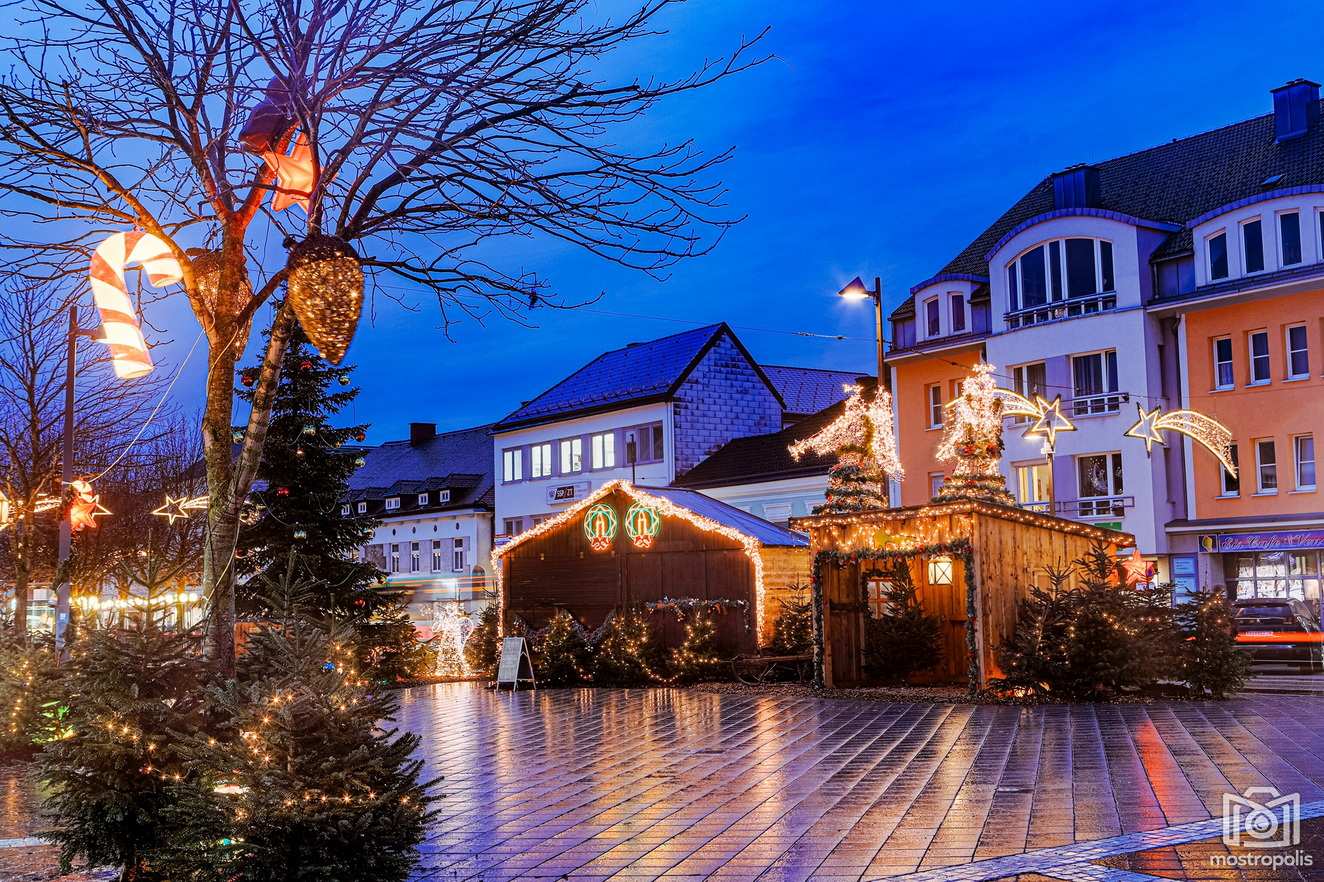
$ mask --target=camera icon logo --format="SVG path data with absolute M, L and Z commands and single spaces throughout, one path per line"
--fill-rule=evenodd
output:
M 1284 795 L 1274 787 L 1250 787 L 1242 794 L 1224 793 L 1223 798 L 1223 842 L 1230 847 L 1261 848 L 1277 848 L 1300 845 L 1300 793 L 1292 793 Z

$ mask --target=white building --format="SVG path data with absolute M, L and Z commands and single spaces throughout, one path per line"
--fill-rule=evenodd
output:
M 421 625 L 430 621 L 432 601 L 458 602 L 472 612 L 488 602 L 489 563 L 492 545 L 493 492 L 490 426 L 437 434 L 434 423 L 412 423 L 409 440 L 388 442 L 363 453 L 364 463 L 351 478 L 349 495 L 341 502 L 343 514 L 380 519 L 371 541 L 361 549 L 363 557 L 387 573 L 389 587 L 406 592 L 414 620 Z

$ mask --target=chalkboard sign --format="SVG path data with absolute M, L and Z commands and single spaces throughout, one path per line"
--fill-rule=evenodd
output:
M 521 637 L 504 637 L 502 643 L 501 652 L 497 675 L 497 686 L 508 685 L 517 690 L 520 683 L 526 681 L 531 682 L 536 690 L 536 679 L 534 675 L 532 663 L 525 638 Z

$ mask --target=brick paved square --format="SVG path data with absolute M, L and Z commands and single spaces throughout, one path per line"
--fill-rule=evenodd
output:
M 1316 857 L 1322 869 L 1275 875 L 1224 869 L 1196 872 L 1202 848 L 1218 840 L 1223 793 L 1259 785 L 1300 793 L 1303 804 L 1324 815 L 1324 706 L 1316 696 L 1250 695 L 1229 702 L 1013 707 L 859 702 L 794 696 L 725 695 L 691 690 L 576 690 L 493 693 L 471 685 L 417 687 L 405 693 L 400 724 L 422 734 L 428 771 L 445 777 L 440 813 L 415 879 L 844 880 L 910 876 L 913 880 L 1043 878 L 1138 880 L 1149 878 L 1324 879 L 1324 853 Z

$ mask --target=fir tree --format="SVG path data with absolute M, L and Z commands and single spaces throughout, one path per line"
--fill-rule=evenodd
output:
M 18 634 L 11 630 L 2 630 L 0 634 L 0 707 L 8 712 L 0 718 L 0 755 L 29 753 L 36 745 L 53 737 L 53 726 L 58 705 L 56 701 L 57 665 L 52 641 L 41 634 Z
M 501 640 L 498 634 L 498 623 L 499 611 L 496 602 L 490 602 L 480 611 L 478 623 L 465 643 L 464 654 L 469 667 L 473 672 L 491 675 L 495 673 L 499 658 Z
M 813 647 L 813 604 L 804 585 L 791 585 L 792 597 L 778 599 L 780 610 L 774 625 L 773 637 L 768 648 L 773 654 L 788 655 L 797 655 L 810 652 Z
M 890 683 L 904 682 L 911 674 L 932 667 L 939 659 L 938 643 L 940 623 L 936 617 L 926 614 L 920 606 L 907 561 L 897 558 L 888 574 L 885 611 L 879 616 L 869 618 L 866 623 L 864 666 L 871 677 Z
M 319 357 L 297 323 L 282 360 L 281 373 L 257 479 L 260 490 L 253 490 L 246 505 L 246 522 L 240 531 L 238 569 L 254 586 L 280 578 L 291 551 L 296 551 L 321 588 L 314 602 L 322 612 L 353 619 L 367 618 L 386 600 L 375 588 L 381 574 L 373 565 L 358 560 L 358 549 L 371 539 L 376 521 L 341 514 L 341 502 L 358 461 L 345 445 L 362 437 L 366 425 L 333 426 L 331 420 L 357 397 L 358 390 L 349 386 L 352 367 L 334 367 Z M 252 390 L 242 385 L 238 394 L 247 401 L 252 399 Z M 246 598 L 251 609 L 259 600 L 250 588 Z M 253 376 L 252 368 L 240 376 Z
M 1249 672 L 1249 660 L 1236 644 L 1233 614 L 1224 592 L 1214 590 L 1197 593 L 1178 607 L 1177 620 L 1182 637 L 1179 650 L 1181 676 L 1194 696 L 1221 699 L 1241 688 Z
M 588 678 L 589 653 L 587 643 L 588 634 L 580 623 L 566 610 L 559 610 L 544 629 L 535 635 L 532 641 L 536 667 L 536 673 L 539 685 L 562 686 L 579 683 Z
M 177 843 L 180 827 L 172 812 L 177 784 L 191 774 L 180 747 L 201 728 L 204 668 L 195 637 L 163 629 L 160 624 L 174 611 L 151 598 L 146 608 L 129 616 L 126 629 L 93 629 L 74 647 L 71 661 L 62 668 L 56 691 L 63 711 L 63 737 L 46 745 L 38 761 L 39 778 L 49 790 L 45 807 L 55 826 L 42 836 L 59 845 L 61 866 L 66 873 L 76 858 L 92 866 L 113 865 L 120 868 L 122 881 L 160 878 L 154 868 Z
M 712 609 L 707 605 L 699 603 L 691 610 L 685 625 L 685 635 L 681 645 L 671 651 L 671 665 L 673 673 L 680 679 L 690 681 L 713 677 L 720 668 L 722 661 L 717 651 L 717 632 Z
M 354 629 L 360 651 L 358 661 L 364 671 L 380 684 L 403 684 L 431 675 L 435 666 L 435 657 L 426 645 L 417 639 L 417 630 L 408 612 L 407 604 L 400 598 L 384 594 L 376 598 L 375 607 L 369 614 L 356 617 Z
M 320 594 L 312 581 L 298 578 L 292 564 L 265 600 L 270 620 L 251 636 L 239 661 L 238 679 L 211 693 L 217 725 L 213 736 L 191 738 L 186 749 L 193 767 L 203 771 L 197 782 L 180 786 L 187 792 L 171 815 L 188 830 L 167 860 L 170 878 L 217 882 L 265 882 L 269 880 L 402 880 L 412 870 L 431 810 L 433 781 L 420 782 L 421 761 L 412 757 L 420 737 L 388 728 L 399 706 L 396 691 L 375 689 L 353 669 L 353 634 L 320 618 Z
M 656 668 L 660 652 L 653 638 L 651 624 L 637 607 L 613 611 L 601 628 L 594 634 L 593 649 L 593 681 L 598 685 L 637 686 L 661 680 Z

